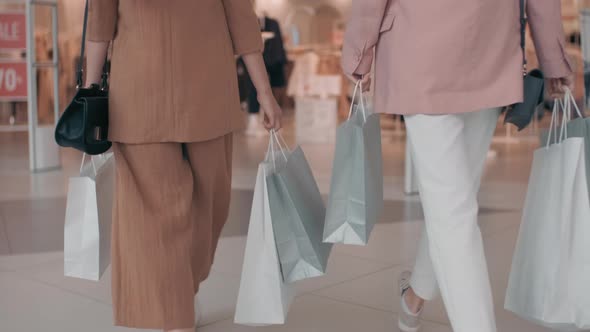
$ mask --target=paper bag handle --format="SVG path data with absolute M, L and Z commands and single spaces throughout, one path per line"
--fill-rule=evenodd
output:
M 367 119 L 366 113 L 366 109 L 364 100 L 363 91 L 362 86 L 363 88 L 362 82 L 360 79 L 355 85 L 355 87 L 353 93 L 351 104 L 348 117 L 349 121 L 352 116 L 355 101 L 357 92 L 358 91 L 360 90 L 360 104 L 363 116 L 364 121 L 366 122 L 366 117 Z
M 568 130 L 567 125 L 570 120 L 571 122 L 572 112 L 572 105 L 573 105 L 578 115 L 583 119 L 583 116 L 576 103 L 572 93 L 570 89 L 566 87 L 565 95 L 563 99 L 555 99 L 552 114 L 551 123 L 549 129 L 549 133 L 546 145 L 546 148 L 549 148 L 553 134 L 556 139 L 556 143 L 560 143 L 569 138 Z M 557 129 L 557 125 L 560 109 L 562 110 L 563 116 L 561 122 L 561 127 L 558 136 Z
M 577 115 L 581 118 L 584 118 L 584 116 L 580 110 L 575 100 L 575 98 L 572 91 L 566 85 L 565 89 L 565 93 L 564 102 L 568 104 L 569 104 L 569 112 L 568 116 L 571 121 L 571 106 L 573 105 Z
M 94 174 L 95 175 L 97 175 L 97 170 L 94 158 L 99 158 L 97 157 L 104 158 L 105 156 L 105 154 L 101 154 L 96 156 L 91 156 L 91 158 L 90 160 L 93 168 Z M 85 153 L 84 152 L 80 167 L 80 173 L 82 173 L 83 168 L 87 154 Z
M 276 144 L 283 157 L 285 161 L 289 161 L 287 155 L 285 151 L 289 152 L 288 146 L 281 134 L 273 128 L 270 132 L 270 136 L 269 143 L 265 159 L 265 161 L 268 161 L 269 156 L 271 157 L 274 169 L 276 169 L 276 162 L 275 149 L 276 151 L 275 144 Z
M 80 173 L 82 173 L 83 168 L 85 161 L 86 155 L 88 154 L 84 153 L 83 152 L 83 156 L 80 167 Z M 91 162 L 93 169 L 95 175 L 97 175 L 97 171 L 95 163 L 93 158 L 91 155 Z

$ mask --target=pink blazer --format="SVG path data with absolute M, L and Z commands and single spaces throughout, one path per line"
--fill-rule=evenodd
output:
M 506 106 L 523 100 L 522 54 L 520 46 L 519 0 L 452 0 L 438 1 L 416 0 L 353 0 L 352 13 L 347 28 L 343 50 L 343 68 L 345 73 L 367 74 L 375 60 L 375 108 L 377 112 L 399 114 L 446 114 L 470 112 L 488 108 Z M 562 77 L 571 73 L 572 67 L 565 53 L 560 0 L 528 0 L 527 13 L 540 64 L 547 77 Z

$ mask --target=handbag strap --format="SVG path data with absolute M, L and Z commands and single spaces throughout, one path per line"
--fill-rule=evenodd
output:
M 86 46 L 86 38 L 88 21 L 89 9 L 89 1 L 91 0 L 86 0 L 85 7 L 84 17 L 83 22 L 83 28 L 81 41 L 80 56 L 78 63 L 76 75 L 76 80 L 77 88 L 82 87 L 84 83 L 83 80 L 83 69 L 85 56 Z M 101 84 L 101 88 L 106 88 L 110 69 L 108 65 L 108 56 L 106 57 L 103 69 Z
M 526 77 L 527 71 L 526 46 L 526 28 L 527 22 L 526 13 L 526 0 L 519 0 L 520 2 L 520 21 L 521 29 L 520 27 L 521 42 L 521 46 L 523 58 L 523 72 Z

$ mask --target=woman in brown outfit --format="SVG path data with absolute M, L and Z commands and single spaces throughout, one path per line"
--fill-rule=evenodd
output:
M 99 82 L 108 47 L 112 41 L 110 89 L 110 118 L 109 139 L 114 142 L 113 148 L 117 164 L 116 193 L 112 240 L 112 289 L 115 324 L 122 326 L 170 331 L 193 331 L 195 324 L 194 298 L 200 283 L 208 277 L 220 233 L 228 214 L 231 187 L 232 133 L 242 126 L 234 55 L 241 55 L 259 94 L 266 129 L 280 129 L 281 110 L 272 95 L 261 54 L 263 47 L 258 21 L 249 0 L 89 0 L 87 84 Z

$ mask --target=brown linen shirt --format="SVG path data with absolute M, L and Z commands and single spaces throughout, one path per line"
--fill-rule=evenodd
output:
M 113 41 L 110 82 L 110 110 L 109 139 L 116 142 L 127 143 L 191 142 L 210 140 L 234 131 L 242 127 L 235 60 L 234 56 L 263 51 L 263 45 L 259 25 L 250 0 L 89 0 L 88 41 Z

